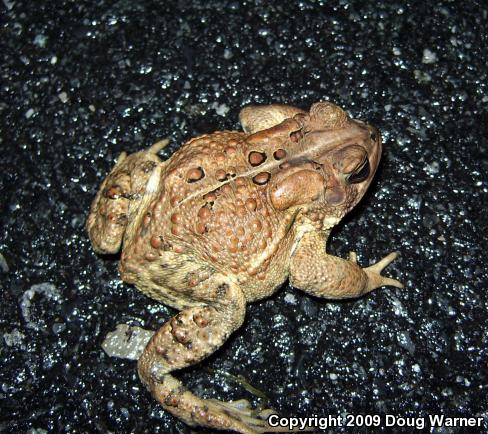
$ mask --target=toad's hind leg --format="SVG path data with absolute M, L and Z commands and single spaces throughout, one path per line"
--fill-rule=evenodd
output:
M 170 374 L 174 370 L 190 366 L 200 361 L 220 347 L 234 330 L 240 327 L 243 322 L 245 314 L 245 298 L 240 288 L 222 276 L 214 276 L 195 287 L 195 294 L 205 294 L 205 304 L 187 308 L 164 324 L 153 336 L 138 361 L 139 377 L 165 409 L 191 426 L 202 426 L 225 430 L 231 430 L 247 434 L 265 432 L 271 430 L 265 419 L 270 413 L 269 409 L 256 415 L 244 401 L 224 402 L 199 398 L 184 387 L 181 382 Z
M 103 182 L 92 204 L 86 224 L 86 228 L 95 251 L 101 254 L 115 254 L 120 251 L 129 220 L 130 212 L 136 210 L 141 197 L 148 185 L 148 181 L 157 167 L 162 168 L 165 163 L 157 156 L 157 152 L 164 148 L 170 141 L 166 139 L 156 143 L 149 148 L 129 155 L 125 152 L 121 153 L 115 165 Z
M 259 106 L 253 105 L 245 107 L 239 112 L 239 120 L 245 132 L 252 134 L 256 132 L 268 129 L 281 123 L 286 119 L 294 116 L 299 113 L 304 113 L 304 111 L 295 107 L 287 105 L 274 104 L 272 105 L 265 105 Z

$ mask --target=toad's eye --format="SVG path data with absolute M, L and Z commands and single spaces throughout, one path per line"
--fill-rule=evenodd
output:
M 347 176 L 347 180 L 349 184 L 359 183 L 362 182 L 367 179 L 370 173 L 370 167 L 368 159 L 366 158 L 363 164 L 356 170 Z

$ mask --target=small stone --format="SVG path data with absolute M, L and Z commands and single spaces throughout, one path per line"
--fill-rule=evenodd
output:
M 0 255 L 0 270 L 4 273 L 8 273 L 9 271 L 9 267 L 7 262 L 5 258 L 1 252 Z
M 297 300 L 295 295 L 291 293 L 287 293 L 284 298 L 284 301 L 289 304 L 295 305 L 297 304 Z
M 63 332 L 66 328 L 66 324 L 64 323 L 59 323 L 57 322 L 53 324 L 52 329 L 54 334 L 59 334 Z
M 225 116 L 230 109 L 227 105 L 223 104 L 214 103 L 213 102 L 212 107 L 218 115 L 223 116 Z
M 425 64 L 431 64 L 435 63 L 438 59 L 436 53 L 428 49 L 424 49 L 423 52 L 422 62 Z
M 440 166 L 438 162 L 435 161 L 430 164 L 428 164 L 424 167 L 424 171 L 430 175 L 434 175 L 438 174 L 440 170 Z
M 427 73 L 419 70 L 414 70 L 414 76 L 417 81 L 421 84 L 425 84 L 430 82 L 432 80 L 431 76 Z
M 153 331 L 146 330 L 136 326 L 131 327 L 125 324 L 119 324 L 116 329 L 116 330 L 107 334 L 102 344 L 102 347 L 106 354 L 112 357 L 126 358 L 132 360 L 136 360 L 139 358 L 148 342 L 154 333 Z
M 42 48 L 44 48 L 45 47 L 47 42 L 47 38 L 45 35 L 41 34 L 37 35 L 36 35 L 33 41 L 34 44 Z
M 60 99 L 62 103 L 66 103 L 68 100 L 68 96 L 66 92 L 62 92 L 58 94 L 58 98 Z

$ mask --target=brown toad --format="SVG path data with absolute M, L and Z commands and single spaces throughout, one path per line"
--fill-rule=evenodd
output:
M 292 285 L 318 297 L 335 299 L 357 297 L 383 285 L 403 286 L 396 280 L 381 276 L 380 272 L 397 256 L 393 252 L 374 265 L 363 269 L 357 264 L 354 252 L 346 260 L 326 254 L 325 243 L 332 227 L 357 204 L 370 184 L 379 162 L 381 153 L 381 136 L 375 128 L 357 120 L 350 119 L 343 110 L 328 101 L 313 104 L 308 113 L 291 106 L 278 105 L 246 107 L 239 113 L 244 132 L 224 131 L 201 136 L 189 141 L 163 163 L 156 154 L 166 143 L 160 142 L 148 149 L 128 156 L 123 153 L 101 187 L 91 207 L 87 227 L 95 252 L 113 255 L 121 250 L 120 271 L 123 280 L 134 285 L 149 296 L 181 311 L 154 334 L 138 361 L 139 377 L 164 408 L 190 425 L 232 430 L 243 433 L 267 432 L 270 428 L 265 419 L 271 411 L 253 412 L 245 401 L 225 402 L 201 399 L 186 389 L 171 373 L 200 361 L 220 347 L 243 322 L 247 304 L 271 295 L 289 278 Z

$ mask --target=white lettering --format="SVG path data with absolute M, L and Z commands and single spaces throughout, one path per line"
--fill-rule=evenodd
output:
M 434 427 L 439 427 L 443 426 L 444 420 L 444 415 L 429 415 L 430 425 Z
M 430 424 L 434 427 L 481 427 L 483 422 L 483 417 L 447 417 L 443 415 L 429 415 Z
M 385 426 L 390 427 L 394 426 L 399 427 L 414 427 L 417 429 L 421 429 L 425 428 L 425 419 L 422 417 L 413 418 L 415 417 L 404 417 L 392 415 L 387 414 L 385 418 Z
M 316 414 L 311 417 L 280 417 L 275 414 L 273 414 L 268 417 L 268 424 L 273 428 L 279 427 L 286 428 L 289 430 L 302 431 L 306 430 L 308 428 L 319 428 L 324 430 L 330 427 L 342 427 L 342 417 L 329 415 L 325 417 L 318 417 Z
M 290 431 L 304 431 L 312 428 L 323 430 L 333 427 L 349 426 L 354 427 L 380 427 L 378 426 L 405 428 L 405 427 L 414 428 L 418 430 L 423 430 L 430 421 L 430 427 L 482 427 L 484 422 L 484 417 L 449 417 L 437 414 L 432 415 L 428 415 L 428 419 L 423 417 L 406 417 L 389 414 L 383 416 L 377 415 L 347 415 L 346 417 L 329 415 L 322 417 L 315 415 L 308 417 L 281 417 L 276 414 L 271 414 L 267 420 L 271 428 L 281 427 Z
M 273 414 L 269 416 L 267 420 L 268 424 L 272 427 L 277 427 L 278 425 L 278 421 L 279 417 L 277 414 Z

